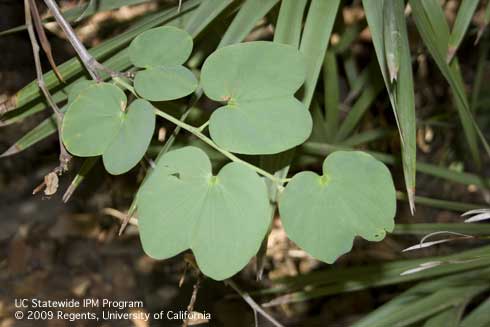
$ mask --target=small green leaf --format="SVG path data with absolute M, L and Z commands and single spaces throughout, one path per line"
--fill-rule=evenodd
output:
M 304 81 L 305 77 L 304 61 L 298 50 L 291 46 L 275 43 L 258 41 L 229 46 L 219 49 L 207 59 L 202 68 L 201 78 L 203 89 L 207 96 L 214 100 L 228 103 L 211 114 L 209 127 L 211 136 L 219 146 L 233 152 L 247 154 L 269 154 L 281 152 L 304 142 L 311 133 L 312 123 L 311 116 L 303 105 L 294 98 L 294 92 L 298 90 Z
M 183 66 L 162 66 L 158 67 L 150 68 L 137 73 L 134 81 L 135 89 L 140 96 L 151 101 L 167 101 L 177 99 L 191 94 L 197 88 L 198 83 L 193 73 Z
M 115 175 L 124 173 L 136 165 L 141 159 L 145 153 L 150 143 L 155 126 L 155 117 L 153 109 L 150 103 L 144 100 L 136 99 L 127 109 L 127 113 L 122 115 L 121 120 L 121 124 L 119 128 L 118 133 L 103 154 L 103 163 L 108 172 Z
M 122 114 L 126 106 L 126 96 L 122 90 L 112 84 L 102 83 L 87 87 L 69 107 L 64 117 L 62 128 L 62 135 L 63 141 L 66 147 L 72 154 L 84 157 L 102 155 L 105 149 L 110 145 L 120 126 Z
M 155 117 L 151 104 L 144 100 L 136 100 L 126 110 L 126 95 L 117 87 L 106 82 L 89 86 L 78 95 L 69 106 L 64 118 L 62 126 L 62 139 L 68 151 L 77 156 L 88 157 L 102 155 L 106 169 L 113 174 L 120 174 L 129 170 L 140 160 L 149 144 L 155 125 Z
M 214 177 L 209 159 L 203 151 L 195 147 L 185 147 L 167 153 L 161 157 L 152 174 L 140 189 L 137 196 L 140 237 L 145 252 L 153 258 L 164 259 L 174 256 L 187 249 L 192 249 L 202 273 L 214 279 L 221 280 L 230 277 L 243 268 L 256 253 L 266 232 L 270 222 L 268 197 L 265 183 L 255 172 L 240 163 L 229 163 Z
M 396 193 L 389 170 L 381 163 L 366 153 L 355 151 L 338 151 L 327 157 L 323 164 L 323 176 L 310 172 L 302 172 L 294 176 L 285 189 L 279 200 L 279 209 L 283 225 L 289 238 L 317 259 L 330 263 L 334 262 L 338 257 L 351 250 L 354 237 L 358 235 L 370 241 L 379 241 L 383 239 L 387 231 L 391 232 L 394 228 L 394 219 L 396 208 Z
M 134 39 L 129 48 L 130 61 L 137 67 L 146 69 L 137 72 L 134 81 L 134 86 L 139 95 L 148 100 L 153 101 L 168 101 L 177 99 L 188 95 L 195 91 L 198 85 L 197 81 L 193 73 L 182 65 L 188 58 L 192 51 L 193 44 L 192 37 L 185 31 L 174 27 L 166 26 L 149 30 L 143 33 Z
M 92 80 L 82 80 L 78 82 L 77 82 L 68 88 L 68 99 L 67 103 L 70 104 L 83 92 L 91 86 L 96 84 L 96 82 Z
M 175 27 L 165 26 L 151 29 L 137 36 L 131 43 L 129 49 L 129 54 L 131 62 L 137 67 L 142 68 L 161 66 L 169 66 L 182 65 L 188 58 L 192 52 L 193 44 L 192 37 L 185 31 Z

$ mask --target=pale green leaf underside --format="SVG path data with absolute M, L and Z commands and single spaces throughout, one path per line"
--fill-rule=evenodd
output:
M 174 27 L 166 26 L 149 30 L 143 33 L 134 39 L 129 48 L 130 61 L 137 67 L 146 68 L 136 73 L 134 81 L 134 85 L 135 89 L 140 96 L 151 101 L 169 101 L 184 97 L 194 92 L 198 85 L 198 83 L 193 73 L 181 65 L 188 59 L 192 51 L 193 44 L 192 37 L 185 31 Z
M 73 154 L 79 156 L 94 156 L 101 155 L 111 142 L 117 133 L 121 122 L 123 110 L 126 106 L 126 97 L 123 91 L 114 85 L 107 83 L 101 83 L 90 86 L 80 93 L 68 108 L 63 120 L 62 129 L 62 133 L 63 141 L 67 149 Z
M 312 121 L 303 104 L 293 96 L 241 102 L 235 104 L 221 107 L 212 114 L 209 128 L 211 137 L 216 143 L 230 151 L 238 153 L 254 154 L 277 153 L 302 143 L 309 137 L 312 127 Z
M 103 155 L 104 165 L 111 174 L 121 174 L 134 167 L 146 151 L 152 136 L 155 124 L 155 116 L 151 105 L 146 100 L 135 100 L 126 110 L 126 95 L 117 87 L 108 83 L 91 84 L 81 91 L 77 90 L 78 95 L 69 106 L 63 120 L 62 129 L 62 136 L 63 142 L 70 153 L 83 157 Z
M 153 101 L 168 101 L 180 98 L 188 95 L 195 91 L 198 85 L 198 83 L 193 73 L 183 66 L 161 66 L 159 67 L 149 68 L 145 70 L 138 72 L 135 77 L 134 82 L 135 89 L 139 95 L 148 100 Z
M 155 127 L 155 116 L 152 105 L 145 100 L 137 99 L 130 104 L 116 136 L 103 154 L 103 163 L 108 172 L 115 175 L 121 174 L 126 172 L 132 168 L 139 162 L 146 152 L 151 140 Z
M 210 160 L 203 151 L 195 147 L 185 147 L 166 153 L 159 161 L 151 176 L 143 185 L 137 195 L 140 237 L 145 252 L 152 257 L 159 259 L 169 258 L 187 249 L 192 249 L 202 273 L 214 279 L 220 280 L 230 277 L 243 268 L 256 253 L 268 228 L 270 221 L 266 184 L 254 171 L 239 163 L 230 163 L 223 167 L 217 176 L 213 177 Z
M 323 166 L 324 175 L 320 176 L 312 172 L 302 172 L 294 176 L 285 189 L 279 201 L 279 209 L 283 225 L 289 238 L 314 257 L 328 263 L 333 263 L 337 258 L 351 249 L 354 238 L 359 236 L 371 241 L 380 241 L 385 237 L 386 231 L 391 232 L 394 227 L 394 219 L 396 208 L 395 190 L 389 170 L 383 164 L 366 153 L 355 151 L 339 151 L 333 153 L 325 159 Z
M 80 81 L 75 83 L 69 87 L 68 92 L 68 99 L 67 104 L 69 105 L 84 91 L 89 87 L 94 85 L 97 83 L 93 80 L 82 80 Z
M 129 49 L 129 54 L 131 62 L 137 67 L 142 68 L 161 66 L 170 66 L 181 65 L 185 62 L 192 52 L 193 44 L 192 37 L 186 32 L 175 27 L 165 26 L 151 29 L 137 36 L 131 43 Z
M 269 154 L 281 152 L 304 142 L 311 132 L 311 117 L 304 105 L 294 99 L 294 94 L 303 84 L 305 77 L 304 59 L 297 49 L 291 46 L 269 42 L 258 41 L 238 44 L 221 48 L 208 57 L 203 66 L 201 74 L 201 81 L 203 89 L 207 96 L 216 101 L 227 102 L 227 105 L 220 108 L 210 117 L 210 134 L 214 141 L 220 146 L 230 151 L 246 154 Z

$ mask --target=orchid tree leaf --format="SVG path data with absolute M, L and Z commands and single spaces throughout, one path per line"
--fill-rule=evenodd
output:
M 136 74 L 134 82 L 135 88 L 139 95 L 148 100 L 153 101 L 165 101 L 174 100 L 190 94 L 196 90 L 198 83 L 193 73 L 188 69 L 182 66 L 159 66 L 146 69 Z
M 143 69 L 136 73 L 134 81 L 134 86 L 137 93 L 142 97 L 151 101 L 165 101 L 174 100 L 188 95 L 196 90 L 198 83 L 193 73 L 182 65 L 186 62 L 192 52 L 193 44 L 192 38 L 186 31 L 170 26 L 165 26 L 149 30 L 141 34 L 132 41 L 129 48 L 129 56 L 132 63 L 137 67 Z
M 209 127 L 211 137 L 220 147 L 233 152 L 245 154 L 273 154 L 289 149 L 304 142 L 311 133 L 312 125 L 311 116 L 302 103 L 295 98 L 294 94 L 301 86 L 305 79 L 305 66 L 303 57 L 297 49 L 289 45 L 260 41 L 256 41 L 223 47 L 208 57 L 203 66 L 201 74 L 201 84 L 206 95 L 213 100 L 227 103 L 212 114 Z
M 242 269 L 257 252 L 270 223 L 269 206 L 265 182 L 251 169 L 240 163 L 230 163 L 223 167 L 217 175 L 213 175 L 210 161 L 205 152 L 198 148 L 189 146 L 165 153 L 158 162 L 152 174 L 140 189 L 137 195 L 137 202 L 139 217 L 139 228 L 142 245 L 146 253 L 155 259 L 165 259 L 176 255 L 188 249 L 192 249 L 201 272 L 217 281 L 230 277 Z
M 328 263 L 332 263 L 340 256 L 350 251 L 355 237 L 360 236 L 369 241 L 381 241 L 385 236 L 387 231 L 391 232 L 394 228 L 394 219 L 396 208 L 396 193 L 390 173 L 386 166 L 368 154 L 357 151 L 337 151 L 328 156 L 323 163 L 323 176 L 312 172 L 302 172 L 294 176 L 285 189 L 279 200 L 279 210 L 283 225 L 289 238 L 306 251 L 316 258 Z
M 143 156 L 150 142 L 155 126 L 155 117 L 152 105 L 145 100 L 137 99 L 126 109 L 127 99 L 123 91 L 114 85 L 107 83 L 91 84 L 81 91 L 77 88 L 74 92 L 80 91 L 78 95 L 69 105 L 62 124 L 62 139 L 68 151 L 76 156 L 87 157 L 102 155 L 105 167 L 111 174 L 121 174 L 133 168 Z
M 121 124 L 117 134 L 103 154 L 103 163 L 108 172 L 115 175 L 125 173 L 136 165 L 144 155 L 150 143 L 155 127 L 155 116 L 152 105 L 147 100 L 137 99 L 130 104 L 121 118 Z

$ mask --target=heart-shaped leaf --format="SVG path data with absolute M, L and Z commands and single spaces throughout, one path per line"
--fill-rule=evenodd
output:
M 317 259 L 327 262 L 332 263 L 341 255 L 347 252 L 352 248 L 353 240 L 357 235 L 371 241 L 380 241 L 385 237 L 386 231 L 391 232 L 394 227 L 394 219 L 396 208 L 396 197 L 394 185 L 389 171 L 386 166 L 366 153 L 355 151 L 338 151 L 328 156 L 323 163 L 323 176 L 310 172 L 302 172 L 294 176 L 285 189 L 279 201 L 279 209 L 283 225 L 289 238 Z
M 239 163 L 230 163 L 223 167 L 217 176 L 213 176 L 209 157 L 197 147 L 186 147 L 166 153 L 161 157 L 152 174 L 139 191 L 137 197 L 140 237 L 145 252 L 152 257 L 159 259 L 169 258 L 187 249 L 192 249 L 202 273 L 214 279 L 221 280 L 229 277 L 243 268 L 256 253 L 267 231 L 270 221 L 268 197 L 265 183 L 254 171 Z
M 78 96 L 79 95 L 89 87 L 96 84 L 96 81 L 92 80 L 82 80 L 78 82 L 69 87 L 68 92 L 68 104 L 71 104 Z
M 136 73 L 134 81 L 134 86 L 137 93 L 141 96 L 151 101 L 167 101 L 177 99 L 188 95 L 196 90 L 198 83 L 193 73 L 182 65 L 188 58 L 192 51 L 193 44 L 192 37 L 186 32 L 177 28 L 169 26 L 165 26 L 148 30 L 135 38 L 130 45 L 129 50 L 130 61 L 137 67 L 144 69 Z
M 150 142 L 155 126 L 155 116 L 151 104 L 144 100 L 136 100 L 126 109 L 126 96 L 118 87 L 107 83 L 87 85 L 69 105 L 62 124 L 62 139 L 68 151 L 75 155 L 85 157 L 103 155 L 103 160 L 106 170 L 112 174 L 121 174 L 129 170 L 137 164 L 144 154 Z
M 136 90 L 140 96 L 151 101 L 174 100 L 194 92 L 197 87 L 198 83 L 193 73 L 183 66 L 158 66 L 160 67 L 149 68 L 139 72 L 135 75 L 134 83 Z
M 305 81 L 305 66 L 303 57 L 296 48 L 286 45 L 269 42 L 257 41 L 228 46 L 220 49 L 207 58 L 202 68 L 201 77 L 202 86 L 207 96 L 215 101 L 228 102 L 225 106 L 218 109 L 211 115 L 209 128 L 212 139 L 221 147 L 232 152 L 247 154 L 273 154 L 289 149 L 304 142 L 311 133 L 312 125 L 311 117 L 305 106 L 294 98 L 294 94 Z

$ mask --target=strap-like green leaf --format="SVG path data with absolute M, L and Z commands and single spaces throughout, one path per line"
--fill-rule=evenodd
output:
M 398 3 L 391 7 L 392 13 L 396 18 L 396 25 L 397 31 L 391 31 L 394 33 L 399 33 L 399 48 L 397 52 L 399 57 L 397 61 L 399 65 L 398 77 L 395 83 L 391 83 L 387 66 L 387 61 L 385 45 L 384 39 L 384 35 L 391 35 L 391 32 L 382 30 L 385 28 L 390 28 L 391 24 L 385 24 L 383 20 L 393 18 L 391 17 L 385 17 L 384 13 L 386 0 L 363 0 L 363 3 L 376 54 L 389 96 L 390 100 L 397 123 L 402 143 L 402 150 L 403 168 L 407 192 L 410 198 L 410 205 L 413 212 L 414 208 L 413 197 L 415 193 L 416 155 L 416 126 L 414 96 L 411 57 L 403 8 L 403 0 L 388 0 Z
M 449 38 L 448 52 L 447 57 L 447 61 L 450 62 L 455 55 L 462 41 L 471 22 L 474 13 L 478 6 L 479 0 L 462 0 L 456 18 L 454 25 Z

